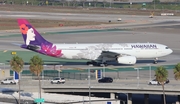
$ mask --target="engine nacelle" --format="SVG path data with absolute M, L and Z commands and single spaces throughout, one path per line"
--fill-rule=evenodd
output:
M 121 56 L 123 57 L 118 57 L 117 60 L 118 63 L 123 64 L 129 64 L 129 65 L 137 63 L 136 62 L 136 57 L 132 56 Z

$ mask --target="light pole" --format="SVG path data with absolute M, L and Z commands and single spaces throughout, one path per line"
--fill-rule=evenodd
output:
M 147 64 L 149 67 L 149 77 L 150 79 L 149 80 L 151 81 L 151 64 Z
M 44 79 L 44 70 L 42 70 L 42 80 L 45 80 Z M 43 67 L 45 67 L 48 65 L 43 65 Z M 44 68 L 44 69 L 45 69 L 46 68 Z M 43 82 L 44 82 L 45 81 L 43 81 Z
M 154 11 L 155 9 L 155 1 L 157 0 L 154 0 Z
M 103 77 L 105 77 L 105 65 L 103 63 Z
M 110 9 L 111 7 L 111 0 L 110 1 Z
M 42 79 L 41 79 L 43 82 L 42 84 L 44 85 L 44 74 L 44 70 L 42 70 Z M 43 67 L 45 67 L 48 65 L 43 65 Z M 44 69 L 45 69 L 46 68 L 44 68 Z
M 42 80 L 44 80 L 44 71 L 42 69 Z
M 59 70 L 58 77 L 60 78 L 61 67 L 64 65 L 60 65 L 59 68 L 58 72 Z
M 139 87 L 139 69 L 143 69 L 141 68 L 135 68 L 133 69 L 137 70 L 137 78 L 138 82 L 137 83 L 137 87 Z
M 132 6 L 132 1 L 130 0 L 130 10 Z
M 91 104 L 91 89 L 90 76 L 90 67 L 89 65 L 88 72 L 88 80 L 89 92 L 89 104 Z

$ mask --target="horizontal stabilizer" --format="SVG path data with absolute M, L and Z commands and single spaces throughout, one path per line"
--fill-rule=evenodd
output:
M 24 44 L 14 43 L 10 43 L 17 46 L 20 46 Z

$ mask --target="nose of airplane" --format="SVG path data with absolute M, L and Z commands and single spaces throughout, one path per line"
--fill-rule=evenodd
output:
M 169 48 L 170 49 L 165 49 L 162 54 L 164 55 L 168 55 L 172 53 L 173 51 L 173 50 Z
M 169 49 L 169 54 L 170 54 L 174 51 L 172 49 Z

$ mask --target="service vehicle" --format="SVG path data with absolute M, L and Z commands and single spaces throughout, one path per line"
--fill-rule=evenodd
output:
M 114 80 L 110 77 L 104 77 L 100 79 L 97 81 L 100 83 L 112 83 L 113 81 Z
M 61 78 L 57 77 L 58 78 L 53 78 L 55 79 L 51 80 L 51 84 L 62 84 L 60 83 L 64 84 L 65 82 L 65 78 Z
M 150 85 L 160 85 L 160 83 L 155 79 L 150 81 L 147 83 Z M 170 82 L 168 78 L 164 83 L 164 84 L 168 84 Z
M 16 81 L 12 78 L 7 78 L 3 80 L 1 80 L 1 84 L 16 84 L 18 82 Z

